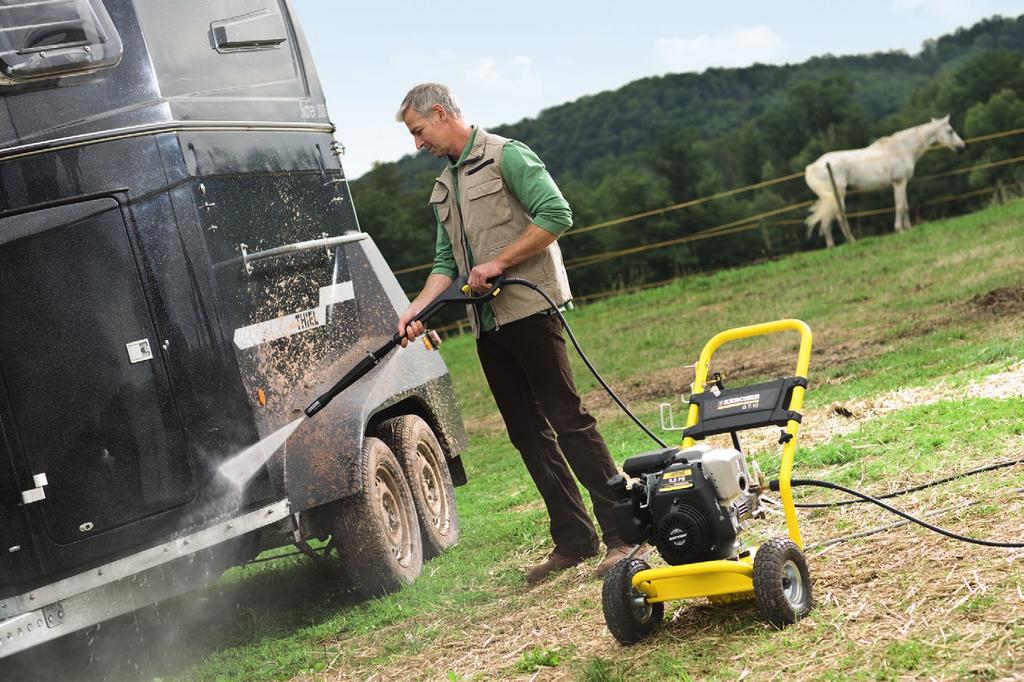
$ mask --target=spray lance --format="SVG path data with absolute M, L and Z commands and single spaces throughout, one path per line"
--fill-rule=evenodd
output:
M 491 288 L 481 294 L 474 294 L 468 284 L 468 277 L 462 276 L 455 280 L 416 315 L 410 322 L 419 322 L 424 323 L 448 304 L 473 304 L 479 306 L 499 295 L 504 278 L 500 276 L 489 281 Z M 312 417 L 324 407 L 335 397 L 377 366 L 384 357 L 400 344 L 404 336 L 396 332 L 388 341 L 375 350 L 371 351 L 327 391 L 306 407 L 304 411 L 307 417 Z M 436 335 L 431 339 L 432 332 L 428 332 L 427 343 L 433 342 L 435 348 L 438 343 Z
M 548 303 L 553 314 L 557 315 L 565 331 L 584 364 L 617 405 L 649 437 L 662 448 L 667 447 L 625 404 L 605 381 L 584 352 L 555 301 L 536 284 L 520 277 L 501 275 L 488 281 L 492 286 L 488 291 L 474 295 L 468 285 L 468 279 L 465 275 L 454 281 L 422 310 L 412 321 L 424 322 L 445 306 L 454 303 L 481 305 L 499 295 L 503 287 L 515 285 L 527 287 L 535 292 Z M 369 372 L 392 350 L 401 343 L 402 335 L 397 333 L 377 350 L 371 352 L 347 373 L 333 386 L 305 409 L 306 416 L 312 417 L 337 395 Z

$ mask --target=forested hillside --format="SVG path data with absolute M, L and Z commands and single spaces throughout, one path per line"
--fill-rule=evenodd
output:
M 756 229 L 608 258 L 600 254 L 677 239 L 813 198 L 802 178 L 585 232 L 582 228 L 799 172 L 824 151 L 862 146 L 883 135 L 947 114 L 963 139 L 1024 127 L 1024 15 L 1013 19 L 993 18 L 926 43 L 915 57 L 899 52 L 847 57 L 822 56 L 797 65 L 748 67 L 652 77 L 543 111 L 537 118 L 495 128 L 491 131 L 523 141 L 539 152 L 574 208 L 576 228 L 560 240 L 577 295 L 667 279 L 688 272 L 718 268 L 823 245 L 820 236 L 807 237 L 802 221 L 807 209 L 782 212 L 751 224 Z M 351 185 L 363 229 L 373 236 L 394 268 L 403 269 L 426 263 L 432 258 L 435 230 L 426 201 L 441 162 L 424 154 L 377 166 Z M 945 150 L 931 152 L 921 159 L 909 190 L 912 220 L 970 211 L 997 196 L 1021 191 L 1024 171 L 1018 162 L 958 173 L 950 171 L 1024 156 L 1024 134 L 978 141 L 959 156 Z M 892 229 L 891 192 L 850 196 L 847 209 L 854 214 L 880 209 L 873 215 L 852 218 L 855 235 L 875 234 Z M 399 277 L 407 291 L 417 291 L 427 272 L 419 269 Z

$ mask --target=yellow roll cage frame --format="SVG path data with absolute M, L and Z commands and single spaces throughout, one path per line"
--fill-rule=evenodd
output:
M 753 564 L 756 547 L 751 553 L 736 560 L 718 560 L 648 569 L 637 572 L 632 578 L 632 587 L 645 596 L 647 603 L 656 603 L 679 599 L 730 595 L 747 596 L 753 594 Z M 705 344 L 696 366 L 693 393 L 702 391 L 707 379 L 711 358 L 719 348 L 729 342 L 752 337 L 795 330 L 801 335 L 795 376 L 806 379 L 810 360 L 812 340 L 811 330 L 805 322 L 795 319 L 784 319 L 771 322 L 734 328 L 718 333 Z M 789 435 L 784 444 L 779 476 L 779 491 L 790 539 L 802 550 L 803 544 L 795 511 L 790 483 L 800 422 L 790 419 L 784 432 Z M 795 385 L 788 409 L 799 412 L 802 407 L 805 389 Z M 686 428 L 696 425 L 699 418 L 699 406 L 691 403 L 687 414 Z M 682 442 L 683 450 L 696 444 L 693 438 L 685 437 Z

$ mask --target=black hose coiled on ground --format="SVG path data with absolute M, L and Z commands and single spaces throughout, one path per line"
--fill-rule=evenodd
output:
M 1024 459 L 1017 459 L 993 464 L 971 470 L 902 490 L 875 497 L 874 499 L 888 499 L 922 490 L 959 479 L 985 472 L 991 471 L 1024 463 Z M 866 503 L 870 500 L 855 499 L 821 503 L 800 503 L 794 504 L 795 507 L 808 509 L 819 508 L 827 508 Z
M 881 500 L 838 484 L 814 479 L 793 479 L 789 482 L 791 487 L 811 486 L 832 489 L 857 497 L 864 501 L 875 504 L 890 512 L 939 534 L 964 542 L 986 546 L 1006 548 L 1024 548 L 1024 543 L 1020 542 L 1012 543 L 1005 543 L 967 537 L 928 523 L 881 501 Z M 776 480 L 772 480 L 769 486 L 771 490 L 778 491 L 780 483 Z

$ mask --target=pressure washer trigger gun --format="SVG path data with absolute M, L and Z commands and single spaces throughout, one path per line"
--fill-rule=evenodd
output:
M 468 278 L 464 276 L 455 280 L 417 315 L 413 320 L 424 322 L 441 308 L 450 303 L 473 304 L 479 313 L 481 307 L 488 301 L 499 295 L 505 277 L 499 276 L 488 281 L 491 285 L 490 289 L 479 294 L 473 294 L 468 282 Z M 428 350 L 437 350 L 441 343 L 441 339 L 436 331 L 427 329 L 423 336 L 423 343 Z
M 340 393 L 377 366 L 382 359 L 396 347 L 400 345 L 404 336 L 397 332 L 380 347 L 370 352 L 351 369 L 334 385 L 303 410 L 307 417 L 312 417 L 324 407 Z M 416 315 L 413 320 L 424 323 L 446 305 L 454 303 L 470 304 L 481 304 L 497 296 L 500 292 L 503 278 L 499 277 L 489 281 L 491 288 L 480 294 L 473 294 L 468 286 L 468 277 L 461 277 L 455 280 Z M 439 346 L 439 338 L 435 332 L 431 332 L 437 341 Z
M 455 280 L 444 290 L 421 310 L 412 321 L 419 321 L 425 324 L 427 319 L 431 317 L 442 308 L 449 304 L 459 303 L 481 305 L 499 295 L 505 277 L 499 276 L 488 281 L 491 285 L 490 289 L 479 294 L 474 294 L 468 284 L 468 276 L 461 276 Z

